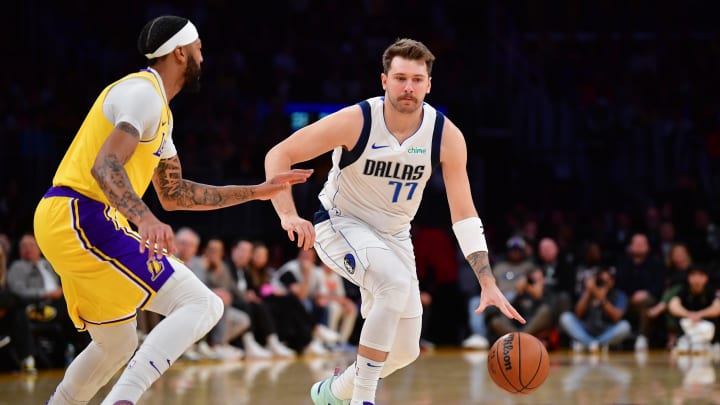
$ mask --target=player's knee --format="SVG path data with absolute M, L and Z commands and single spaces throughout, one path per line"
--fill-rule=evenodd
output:
M 224 305 L 221 299 L 216 294 L 208 295 L 208 301 L 207 316 L 208 321 L 215 325 L 219 321 L 223 314 L 224 310 Z
M 420 356 L 420 349 L 419 344 L 408 344 L 410 345 L 405 345 L 400 348 L 394 348 L 389 354 L 383 370 L 383 378 L 386 377 L 394 372 L 407 366 L 414 362 Z
M 108 344 L 97 345 L 96 347 L 100 350 L 104 358 L 103 362 L 107 364 L 123 364 L 130 360 L 138 347 L 139 342 L 137 334 L 120 333 Z
M 123 343 L 119 344 L 119 350 L 127 354 L 127 361 L 132 356 L 137 349 L 139 344 L 139 340 L 137 334 L 136 334 L 131 337 L 123 340 Z
M 376 292 L 375 295 L 376 302 L 381 305 L 385 305 L 388 309 L 400 312 L 406 307 L 408 298 L 412 287 L 413 280 L 408 275 L 398 272 L 402 274 L 395 274 L 385 279 Z
M 399 359 L 401 363 L 404 366 L 408 365 L 417 360 L 420 355 L 420 344 L 415 344 L 413 345 L 408 345 L 401 351 Z

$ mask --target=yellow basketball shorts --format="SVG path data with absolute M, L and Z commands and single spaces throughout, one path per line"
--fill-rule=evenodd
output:
M 166 256 L 159 260 L 149 260 L 147 252 L 141 254 L 139 250 L 140 236 L 129 227 L 125 218 L 112 208 L 66 187 L 51 187 L 37 206 L 34 219 L 35 235 L 43 254 L 60 276 L 71 319 L 79 330 L 85 330 L 88 324 L 96 325 L 128 322 L 135 318 L 138 309 L 144 308 L 148 304 L 174 271 Z

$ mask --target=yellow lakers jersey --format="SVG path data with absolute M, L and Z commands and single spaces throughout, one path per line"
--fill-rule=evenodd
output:
M 107 119 L 103 112 L 103 103 L 108 93 L 114 86 L 123 81 L 134 78 L 142 78 L 150 81 L 163 99 L 161 121 L 155 134 L 149 139 L 141 139 L 139 144 L 131 158 L 124 166 L 133 189 L 141 198 L 150 183 L 154 172 L 159 162 L 163 145 L 168 135 L 172 117 L 170 108 L 156 77 L 150 71 L 142 71 L 128 75 L 106 87 L 100 94 L 91 108 L 59 166 L 53 180 L 53 186 L 64 186 L 69 187 L 88 197 L 109 205 L 106 197 L 91 173 L 96 157 L 105 141 L 113 130 L 114 124 Z

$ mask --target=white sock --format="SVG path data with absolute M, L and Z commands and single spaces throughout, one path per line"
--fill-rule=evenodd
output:
M 366 402 L 374 403 L 377 386 L 385 362 L 380 362 L 369 359 L 358 354 L 356 364 L 356 373 L 354 381 L 354 385 L 351 405 L 355 400 L 359 404 Z
M 143 344 L 129 363 L 127 367 L 108 395 L 102 403 L 102 405 L 111 404 L 119 400 L 126 400 L 136 403 L 142 395 L 171 365 L 173 360 L 161 350 L 147 345 Z
M 338 399 L 344 400 L 352 397 L 354 385 L 355 373 L 356 367 L 354 362 L 344 370 L 333 382 L 330 388 L 333 395 Z

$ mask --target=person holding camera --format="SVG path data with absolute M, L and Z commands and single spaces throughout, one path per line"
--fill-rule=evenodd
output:
M 527 322 L 523 324 L 516 320 L 498 315 L 498 311 L 491 311 L 492 316 L 488 323 L 493 334 L 500 336 L 512 332 L 524 332 L 538 337 L 552 329 L 554 325 L 554 319 L 552 310 L 555 301 L 552 293 L 546 283 L 545 274 L 540 267 L 535 267 L 523 277 L 518 278 L 516 284 L 516 295 L 511 303 Z
M 615 269 L 611 267 L 602 267 L 597 269 L 594 275 L 589 277 L 585 281 L 583 290 L 575 306 L 574 312 L 568 311 L 561 314 L 559 322 L 561 327 L 573 340 L 573 351 L 581 352 L 586 348 L 592 353 L 596 353 L 601 349 L 606 350 L 609 345 L 621 342 L 631 334 L 631 324 L 623 318 L 627 309 L 628 301 L 626 294 L 615 287 Z

